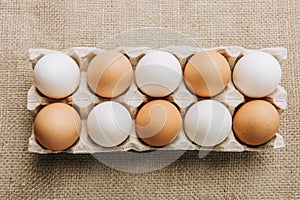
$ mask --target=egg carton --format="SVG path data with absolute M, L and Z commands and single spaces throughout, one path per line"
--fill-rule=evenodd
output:
M 151 147 L 140 141 L 135 131 L 135 125 L 134 121 L 138 110 L 141 105 L 153 99 L 141 93 L 137 87 L 133 78 L 131 85 L 128 90 L 121 95 L 112 99 L 102 98 L 96 95 L 89 89 L 86 79 L 86 71 L 89 63 L 95 55 L 106 50 L 93 47 L 73 47 L 60 51 L 70 56 L 76 61 L 80 68 L 81 73 L 80 84 L 76 91 L 69 97 L 62 99 L 52 99 L 45 96 L 38 91 L 33 84 L 28 91 L 28 98 L 27 107 L 34 118 L 41 108 L 46 105 L 55 102 L 62 102 L 73 106 L 80 114 L 82 121 L 82 127 L 79 140 L 70 148 L 64 151 L 65 152 L 74 154 L 104 152 L 127 151 L 132 150 L 140 152 L 154 150 L 190 150 L 231 152 L 254 151 L 259 151 L 271 148 L 280 148 L 285 146 L 283 137 L 278 133 L 267 143 L 258 147 L 249 147 L 239 142 L 235 137 L 233 132 L 231 131 L 227 139 L 218 145 L 210 148 L 197 145 L 187 138 L 187 137 L 182 127 L 177 138 L 171 143 L 163 147 Z M 111 100 L 118 102 L 124 105 L 129 111 L 133 120 L 133 125 L 132 130 L 128 138 L 121 144 L 115 147 L 108 148 L 100 146 L 93 142 L 87 133 L 86 120 L 91 109 L 96 105 L 102 102 Z M 188 46 L 170 46 L 158 49 L 172 53 L 177 57 L 183 69 L 188 59 L 195 53 L 204 50 L 210 50 L 219 52 L 226 58 L 232 71 L 235 64 L 242 56 L 255 50 L 247 49 L 235 46 L 211 48 L 207 49 Z M 164 98 L 169 101 L 175 103 L 178 107 L 183 118 L 189 106 L 204 99 L 192 94 L 186 87 L 183 80 L 182 80 L 178 88 L 170 95 Z M 231 80 L 223 92 L 211 98 L 224 104 L 228 109 L 232 116 L 238 106 L 249 99 L 243 96 L 234 86 Z M 134 70 L 139 60 L 148 52 L 154 50 L 146 47 L 121 47 L 116 49 L 117 50 L 128 57 L 132 65 Z M 286 109 L 287 105 L 287 92 L 279 85 L 274 92 L 263 99 L 275 105 L 279 113 Z M 61 151 L 53 151 L 45 149 L 39 145 L 35 138 L 34 132 L 32 127 L 32 133 L 29 139 L 29 152 L 44 154 L 51 153 L 56 153 Z M 278 60 L 280 64 L 287 58 L 287 49 L 280 47 L 276 48 L 268 48 L 259 50 L 271 54 Z M 33 68 L 38 60 L 47 53 L 56 51 L 55 50 L 43 49 L 29 49 L 29 58 Z

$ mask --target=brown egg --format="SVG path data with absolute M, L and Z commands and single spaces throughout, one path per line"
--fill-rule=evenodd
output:
M 154 100 L 144 105 L 138 112 L 135 123 L 136 123 L 136 131 L 139 138 L 146 143 L 151 146 L 160 147 L 168 144 L 172 142 L 177 136 L 181 128 L 182 120 L 179 110 L 171 103 L 167 101 L 163 100 Z
M 87 71 L 87 81 L 89 86 L 93 92 L 102 97 L 109 98 L 118 96 L 124 92 L 130 86 L 133 75 L 132 66 L 127 57 L 119 52 L 113 51 L 105 51 L 95 56 L 89 64 Z
M 218 53 L 213 51 L 203 51 L 193 55 L 187 63 L 184 70 L 184 74 L 185 82 L 190 91 L 194 93 L 199 96 L 205 97 L 209 97 L 214 96 L 218 94 L 224 90 L 228 83 L 230 79 L 231 73 L 229 64 L 225 58 L 225 57 Z
M 76 142 L 79 137 L 80 132 L 81 128 L 81 120 L 79 114 L 70 106 L 66 104 L 62 103 L 53 103 L 46 106 L 38 112 L 34 122 L 34 131 L 36 139 L 41 145 L 47 149 L 52 150 L 64 150 L 70 147 Z
M 275 107 L 270 103 L 266 101 L 262 100 L 255 100 L 248 102 L 241 106 L 238 110 L 234 116 L 233 123 L 233 129 L 236 136 L 239 140 L 246 144 L 251 145 L 259 145 L 263 144 L 267 142 L 274 136 L 277 131 L 279 127 L 279 115 Z

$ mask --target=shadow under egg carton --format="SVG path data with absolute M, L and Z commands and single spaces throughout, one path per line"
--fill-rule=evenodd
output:
M 73 58 L 77 63 L 80 68 L 81 73 L 80 84 L 76 91 L 70 96 L 66 98 L 57 100 L 49 98 L 40 93 L 33 84 L 28 91 L 28 99 L 27 106 L 34 118 L 41 108 L 49 103 L 58 102 L 66 103 L 74 107 L 80 114 L 82 121 L 82 128 L 79 140 L 70 148 L 64 151 L 70 153 L 91 153 L 102 152 L 125 151 L 133 150 L 138 151 L 161 150 L 192 150 L 237 152 L 248 151 L 258 151 L 270 148 L 277 148 L 284 147 L 284 141 L 282 136 L 278 133 L 267 143 L 258 147 L 250 147 L 243 144 L 236 140 L 232 130 L 229 136 L 222 143 L 214 147 L 209 148 L 200 146 L 195 144 L 188 139 L 182 127 L 177 138 L 170 144 L 163 147 L 152 147 L 145 144 L 139 140 L 135 131 L 135 125 L 134 120 L 139 107 L 152 99 L 141 93 L 137 87 L 133 78 L 131 85 L 123 94 L 115 98 L 111 99 L 102 98 L 94 94 L 89 88 L 86 79 L 86 71 L 89 63 L 95 55 L 106 50 L 92 47 L 74 47 L 62 51 Z M 91 140 L 87 133 L 86 122 L 89 113 L 94 106 L 102 102 L 110 100 L 117 101 L 125 106 L 129 111 L 133 120 L 133 125 L 132 130 L 128 138 L 121 144 L 115 147 L 108 148 L 99 146 Z M 210 50 L 219 52 L 226 58 L 232 71 L 237 60 L 246 54 L 255 50 L 246 49 L 241 47 L 219 47 L 207 49 L 187 46 L 169 46 L 160 49 L 171 53 L 176 56 L 183 68 L 188 60 L 194 53 L 205 50 Z M 177 105 L 183 118 L 185 113 L 190 106 L 198 101 L 202 99 L 194 95 L 187 89 L 183 79 L 178 87 L 172 94 L 165 98 L 163 98 Z M 211 98 L 224 104 L 229 110 L 232 116 L 236 108 L 247 100 L 234 86 L 231 80 L 224 91 Z M 141 58 L 152 49 L 145 47 L 121 47 L 116 49 L 127 57 L 131 63 L 134 69 Z M 287 103 L 287 92 L 280 86 L 271 94 L 263 99 L 275 105 L 279 113 L 286 109 Z M 60 151 L 55 151 L 47 150 L 40 146 L 35 139 L 34 132 L 32 128 L 32 134 L 29 140 L 29 146 L 28 151 L 42 154 L 51 153 L 57 153 Z M 272 48 L 260 49 L 260 51 L 266 52 L 272 55 L 278 60 L 280 64 L 287 58 L 287 52 L 285 48 Z M 34 70 L 35 63 L 45 54 L 54 51 L 46 49 L 30 49 L 28 54 Z

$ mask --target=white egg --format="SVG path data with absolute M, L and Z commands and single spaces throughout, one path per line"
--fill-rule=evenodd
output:
M 278 85 L 280 81 L 281 77 L 281 68 L 279 62 L 271 55 L 267 53 L 257 51 L 257 52 L 250 53 L 243 56 L 236 64 L 233 73 L 233 81 L 238 90 L 239 90 L 245 95 L 249 97 L 256 98 L 260 98 L 268 95 L 274 91 Z
M 182 78 L 182 71 L 181 66 L 179 62 L 175 56 L 167 52 L 161 51 L 153 51 L 146 54 L 138 63 L 136 67 L 135 74 L 136 82 L 141 91 L 150 96 L 155 97 L 163 97 L 168 95 L 172 93 L 179 85 Z
M 212 147 L 220 143 L 226 139 L 231 131 L 232 122 L 232 118 L 230 113 L 226 107 L 221 103 L 214 100 L 204 100 L 196 103 L 190 107 L 185 116 L 184 121 L 184 129 L 186 134 L 190 140 L 197 144 L 201 146 L 208 147 Z
M 42 57 L 36 64 L 34 68 L 34 81 L 35 85 L 41 93 L 51 98 L 60 99 L 68 96 L 72 94 L 79 85 L 80 77 L 80 70 L 76 62 L 72 58 L 65 54 L 58 52 L 53 53 L 49 53 Z
M 129 112 L 124 106 L 119 103 L 111 101 L 107 101 L 99 104 L 92 109 L 87 119 L 87 130 L 88 134 L 93 141 L 99 145 L 105 147 L 113 147 L 118 145 L 125 141 L 129 135 L 131 131 L 132 127 L 132 120 Z

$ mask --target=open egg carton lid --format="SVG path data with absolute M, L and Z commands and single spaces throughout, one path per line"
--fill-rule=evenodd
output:
M 189 141 L 182 127 L 178 136 L 172 143 L 162 147 L 152 147 L 145 144 L 140 141 L 135 131 L 134 123 L 129 137 L 121 144 L 115 147 L 102 147 L 93 142 L 88 135 L 86 125 L 86 120 L 89 113 L 95 105 L 110 99 L 104 99 L 92 93 L 87 84 L 86 77 L 86 73 L 87 67 L 92 58 L 99 53 L 105 51 L 106 49 L 91 47 L 73 47 L 60 51 L 72 57 L 77 63 L 81 71 L 81 78 L 79 88 L 70 96 L 63 99 L 51 99 L 41 94 L 33 84 L 28 91 L 27 107 L 34 118 L 41 108 L 46 105 L 55 102 L 61 102 L 69 104 L 79 111 L 82 121 L 82 127 L 79 139 L 72 147 L 64 151 L 75 154 L 86 153 L 126 151 L 132 150 L 141 152 L 152 150 L 195 150 L 228 152 L 259 151 L 271 148 L 280 148 L 285 146 L 283 137 L 278 133 L 267 143 L 258 147 L 249 147 L 237 141 L 232 131 L 226 139 L 218 145 L 210 148 L 197 145 Z M 158 49 L 169 52 L 177 57 L 183 69 L 188 59 L 195 53 L 206 50 L 216 51 L 222 54 L 227 60 L 232 70 L 239 58 L 246 54 L 258 50 L 253 50 L 235 46 L 208 48 L 200 48 L 183 45 L 174 45 L 161 48 Z M 124 105 L 129 111 L 134 122 L 139 105 L 150 100 L 148 97 L 139 91 L 133 78 L 130 88 L 125 93 L 118 97 L 111 99 Z M 185 113 L 190 106 L 201 99 L 192 94 L 186 87 L 183 80 L 173 94 L 167 96 L 167 100 L 178 105 L 183 118 Z M 236 89 L 231 80 L 223 92 L 211 98 L 224 104 L 233 116 L 236 107 L 245 101 L 245 97 Z M 134 69 L 139 60 L 148 52 L 154 50 L 147 47 L 121 47 L 114 49 L 126 55 L 131 63 Z M 275 91 L 263 99 L 275 105 L 280 114 L 287 108 L 287 92 L 279 85 Z M 32 133 L 29 139 L 29 152 L 44 154 L 61 152 L 57 151 L 46 150 L 37 143 L 32 127 Z M 270 54 L 276 58 L 280 64 L 287 58 L 287 49 L 280 47 L 275 48 L 267 48 L 259 50 Z M 57 50 L 41 49 L 29 49 L 29 58 L 33 68 L 38 60 L 47 53 L 54 52 Z

